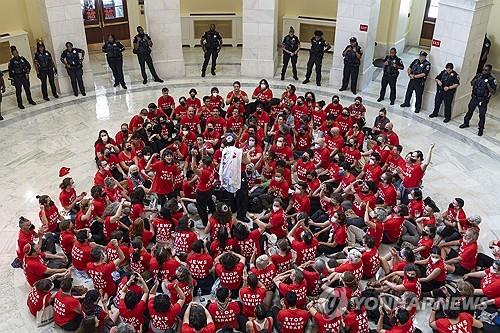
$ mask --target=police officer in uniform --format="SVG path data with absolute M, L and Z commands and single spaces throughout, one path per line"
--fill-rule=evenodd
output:
M 439 110 L 442 102 L 444 102 L 445 112 L 445 116 L 444 123 L 448 123 L 451 119 L 451 109 L 452 103 L 456 90 L 460 84 L 459 74 L 454 71 L 454 66 L 452 63 L 448 63 L 445 68 L 435 79 L 437 86 L 437 90 L 435 98 L 435 102 L 434 111 L 429 116 L 430 118 L 434 118 L 438 116 Z
M 316 30 L 313 37 L 311 39 L 311 44 L 309 60 L 308 59 L 306 75 L 303 84 L 306 84 L 311 81 L 309 80 L 311 76 L 313 66 L 315 66 L 316 74 L 316 82 L 317 86 L 321 86 L 321 70 L 324 53 L 330 49 L 331 45 L 322 38 L 323 32 L 319 30 Z
M 220 34 L 216 30 L 215 24 L 211 24 L 208 31 L 205 32 L 200 41 L 204 54 L 204 59 L 201 76 L 205 78 L 205 74 L 210 58 L 212 58 L 211 73 L 212 75 L 216 75 L 216 62 L 217 58 L 222 46 L 222 38 Z
M 52 56 L 50 52 L 46 50 L 44 43 L 40 41 L 37 44 L 37 50 L 34 56 L 34 62 L 35 68 L 37 75 L 41 82 L 41 86 L 42 94 L 44 100 L 49 101 L 47 86 L 47 77 L 51 88 L 52 95 L 55 97 L 53 98 L 58 98 L 57 89 L 55 83 L 55 75 L 57 75 L 57 69 L 53 60 Z
M 1 112 L 2 94 L 6 92 L 5 91 L 6 89 L 4 80 L 3 75 L 3 73 L 0 69 L 0 120 L 4 120 L 3 115 L 2 117 Z
M 481 74 L 483 69 L 485 64 L 486 64 L 488 55 L 490 51 L 491 46 L 491 42 L 487 36 L 487 34 L 485 34 L 485 37 L 483 43 L 480 59 L 477 71 L 478 75 L 480 72 Z
M 78 87 L 82 95 L 82 96 L 86 96 L 85 88 L 83 81 L 83 62 L 85 54 L 84 50 L 78 48 L 74 48 L 72 42 L 67 42 L 65 45 L 67 49 L 63 51 L 61 55 L 61 61 L 65 66 L 71 81 L 72 88 L 74 93 L 74 96 L 78 96 Z
M 32 105 L 36 105 L 32 98 L 30 90 L 29 73 L 31 69 L 31 65 L 24 57 L 20 56 L 15 46 L 11 46 L 11 51 L 12 57 L 8 65 L 9 77 L 15 87 L 17 102 L 19 108 L 24 109 L 21 95 L 23 87 L 24 88 L 28 102 Z
M 123 70 L 123 57 L 122 53 L 126 48 L 117 40 L 113 34 L 109 34 L 107 40 L 102 47 L 102 51 L 106 54 L 107 61 L 109 66 L 112 71 L 114 79 L 114 87 L 121 85 L 123 89 L 127 89 L 124 79 Z
M 344 58 L 344 66 L 343 73 L 342 86 L 339 91 L 347 90 L 349 83 L 349 79 L 351 82 L 351 90 L 353 94 L 357 94 L 357 83 L 359 71 L 360 61 L 363 53 L 361 48 L 358 44 L 357 40 L 354 36 L 350 38 L 350 43 L 344 50 L 342 54 Z
M 300 42 L 298 37 L 294 33 L 294 28 L 290 27 L 288 35 L 284 37 L 282 44 L 283 56 L 283 65 L 281 73 L 281 80 L 284 80 L 288 65 L 289 61 L 291 60 L 293 76 L 294 80 L 298 80 L 297 72 L 297 68 L 296 66 L 298 58 L 298 54 L 300 47 Z
M 421 51 L 418 58 L 413 61 L 408 69 L 408 75 L 410 79 L 406 92 L 404 103 L 399 106 L 404 107 L 410 107 L 410 101 L 414 90 L 416 97 L 415 109 L 415 113 L 419 113 L 421 108 L 425 82 L 428 75 L 430 71 L 431 66 L 430 62 L 426 59 L 427 55 L 426 51 Z
M 394 105 L 396 97 L 396 89 L 397 79 L 399 75 L 399 70 L 405 69 L 402 60 L 397 56 L 397 52 L 396 48 L 390 48 L 390 54 L 385 57 L 384 62 L 383 76 L 382 78 L 381 85 L 380 96 L 377 101 L 380 102 L 384 100 L 386 92 L 387 84 L 390 88 L 390 105 Z
M 145 64 L 147 64 L 150 71 L 153 77 L 155 82 L 165 82 L 160 79 L 155 70 L 152 59 L 151 54 L 151 47 L 153 46 L 153 42 L 148 34 L 145 34 L 144 29 L 140 26 L 138 26 L 137 29 L 138 34 L 134 37 L 133 44 L 134 46 L 133 53 L 137 55 L 141 70 L 141 74 L 143 78 L 143 84 L 147 84 L 147 75 L 145 71 Z
M 464 118 L 464 122 L 458 127 L 463 128 L 467 128 L 472 117 L 474 111 L 478 106 L 479 112 L 478 136 L 483 136 L 485 122 L 485 116 L 487 111 L 487 107 L 490 97 L 497 91 L 497 80 L 491 75 L 492 67 L 491 65 L 485 65 L 483 69 L 482 73 L 476 75 L 471 82 L 472 87 L 472 95 L 468 107 L 468 111 Z

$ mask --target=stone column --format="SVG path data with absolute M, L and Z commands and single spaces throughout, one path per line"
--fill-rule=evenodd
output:
M 344 49 L 349 43 L 350 37 L 356 37 L 363 51 L 358 78 L 357 90 L 360 91 L 367 87 L 372 80 L 372 77 L 375 70 L 374 66 L 372 65 L 373 61 L 378 21 L 380 9 L 380 0 L 338 0 L 338 5 L 334 47 L 333 64 L 330 73 L 330 85 L 338 89 L 341 87 L 344 67 L 342 53 Z
M 80 0 L 40 0 L 32 3 L 39 7 L 44 41 L 47 49 L 52 53 L 58 72 L 57 82 L 58 82 L 60 93 L 64 95 L 73 93 L 70 80 L 65 67 L 60 60 L 61 53 L 65 50 L 65 43 L 69 41 L 72 42 L 75 48 L 79 48 L 85 51 L 85 56 L 83 66 L 84 75 L 83 76 L 86 92 L 95 90 L 94 83 L 93 74 L 90 66 L 85 31 L 83 22 L 82 11 Z
M 273 78 L 275 72 L 277 56 L 278 0 L 243 0 L 243 16 L 242 20 L 243 28 L 243 46 L 241 64 L 241 75 L 246 76 L 264 78 Z
M 475 76 L 490 15 L 493 0 L 439 0 L 439 12 L 435 27 L 433 38 L 435 42 L 431 48 L 430 59 L 432 66 L 430 76 L 426 85 L 423 102 L 423 108 L 430 111 L 434 110 L 434 102 L 436 91 L 436 86 L 432 81 L 445 67 L 446 63 L 453 62 L 455 71 L 460 75 L 461 85 L 456 92 L 451 113 L 453 118 L 464 114 L 467 110 L 467 105 L 470 99 L 471 91 L 470 81 Z
M 163 79 L 174 77 L 181 77 L 185 76 L 185 67 L 182 46 L 181 30 L 180 9 L 180 0 L 145 0 L 145 11 L 147 27 L 146 33 L 148 33 L 152 39 L 153 43 L 152 51 L 151 55 L 158 75 Z

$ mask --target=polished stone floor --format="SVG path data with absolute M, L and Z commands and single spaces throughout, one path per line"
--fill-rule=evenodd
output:
M 201 58 L 200 49 L 185 49 L 187 78 L 171 80 L 164 74 L 165 84 L 150 83 L 143 86 L 135 56 L 127 54 L 125 58 L 125 78 L 130 89 L 113 88 L 111 75 L 102 54 L 91 54 L 91 64 L 95 79 L 95 91 L 84 97 L 63 96 L 57 101 L 43 102 L 36 79 L 32 78 L 34 97 L 39 104 L 21 111 L 17 110 L 10 86 L 2 104 L 2 110 L 5 120 L 0 123 L 1 139 L 0 180 L 0 294 L 0 332 L 36 332 L 34 323 L 25 306 L 25 297 L 28 291 L 22 272 L 11 268 L 10 263 L 15 256 L 15 247 L 18 229 L 17 220 L 21 214 L 38 224 L 38 205 L 35 196 L 39 194 L 50 194 L 55 200 L 59 192 L 58 170 L 62 166 L 69 166 L 78 191 L 89 191 L 95 171 L 93 160 L 93 144 L 100 129 L 106 129 L 114 135 L 122 122 L 126 122 L 143 107 L 156 100 L 164 86 L 169 87 L 172 95 L 179 96 L 188 92 L 189 88 L 196 87 L 200 95 L 207 94 L 211 86 L 218 86 L 224 95 L 229 90 L 233 79 L 240 79 L 243 89 L 251 94 L 259 79 L 239 77 L 241 49 L 224 48 L 221 54 L 216 77 L 198 78 Z M 474 128 L 464 131 L 458 129 L 459 120 L 444 125 L 440 119 L 431 122 L 425 111 L 419 114 L 396 107 L 388 107 L 388 116 L 394 124 L 406 152 L 418 148 L 426 153 L 431 142 L 436 144 L 435 154 L 424 181 L 424 194 L 430 196 L 443 208 L 455 197 L 462 197 L 465 201 L 465 209 L 468 214 L 477 213 L 483 217 L 480 240 L 483 249 L 487 250 L 487 241 L 493 238 L 500 239 L 500 227 L 496 221 L 500 219 L 498 211 L 500 182 L 500 98 L 494 98 L 490 107 L 485 136 L 481 138 L 476 136 Z M 381 105 L 375 101 L 380 78 L 375 78 L 374 82 L 362 93 L 368 110 L 367 119 L 373 119 Z M 312 85 L 306 86 L 296 83 L 300 94 L 310 89 L 315 92 L 319 99 L 330 100 L 332 95 L 340 93 L 326 84 L 320 88 Z M 281 94 L 287 82 L 279 81 L 279 71 L 275 77 L 269 81 L 276 95 Z M 417 316 L 417 326 L 428 331 L 425 312 Z M 299 77 L 304 77 L 306 59 L 303 55 L 299 62 Z M 340 94 L 342 103 L 347 104 L 351 103 L 353 96 Z M 332 55 L 328 55 L 324 65 L 325 75 L 329 70 Z M 403 94 L 404 82 L 399 83 L 399 95 Z M 411 52 L 405 56 L 410 59 L 414 56 Z

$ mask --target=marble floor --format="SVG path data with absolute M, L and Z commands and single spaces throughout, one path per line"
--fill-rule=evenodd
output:
M 200 95 L 207 94 L 211 86 L 218 86 L 222 94 L 229 91 L 232 81 L 237 78 L 242 82 L 242 88 L 250 93 L 256 85 L 259 79 L 239 77 L 241 49 L 223 48 L 217 77 L 198 78 L 201 57 L 200 50 L 186 48 L 185 53 L 187 77 L 170 81 L 166 76 L 164 84 L 151 83 L 143 86 L 135 56 L 127 54 L 125 58 L 125 78 L 129 87 L 127 91 L 112 87 L 111 75 L 102 54 L 91 54 L 91 64 L 95 79 L 95 91 L 84 97 L 63 96 L 57 101 L 44 102 L 41 98 L 36 78 L 32 79 L 34 98 L 40 104 L 18 111 L 10 86 L 2 104 L 2 110 L 5 120 L 0 123 L 1 136 L 0 149 L 3 157 L 0 161 L 0 270 L 0 332 L 36 332 L 34 321 L 26 309 L 25 298 L 28 291 L 22 271 L 11 269 L 10 264 L 15 256 L 18 216 L 23 215 L 39 225 L 36 195 L 45 193 L 57 199 L 59 182 L 58 171 L 61 166 L 69 166 L 78 191 L 89 191 L 95 171 L 93 160 L 93 144 L 100 129 L 106 129 L 114 134 L 122 122 L 126 122 L 143 107 L 156 100 L 164 86 L 168 86 L 174 96 L 186 95 L 190 87 L 196 87 Z M 497 96 L 491 103 L 485 137 L 478 138 L 473 129 L 463 131 L 458 129 L 459 122 L 453 121 L 446 125 L 439 121 L 431 121 L 425 112 L 418 114 L 396 107 L 388 107 L 388 116 L 394 124 L 406 152 L 417 149 L 426 152 L 431 142 L 436 144 L 435 154 L 424 181 L 424 194 L 429 195 L 443 208 L 456 196 L 462 197 L 465 201 L 465 209 L 468 214 L 476 213 L 483 217 L 480 240 L 483 249 L 488 252 L 486 244 L 492 238 L 500 239 L 500 226 L 496 221 L 500 219 L 498 190 L 500 186 L 500 122 L 500 100 Z M 332 94 L 340 94 L 342 103 L 349 104 L 354 96 L 341 94 L 326 84 L 321 87 L 297 85 L 300 94 L 311 88 L 321 100 L 330 101 Z M 374 82 L 362 93 L 368 110 L 367 119 L 373 119 L 381 105 L 375 101 L 380 78 L 375 78 Z M 279 81 L 279 72 L 271 81 L 271 87 L 277 96 L 283 91 L 287 82 Z M 428 330 L 425 312 L 417 316 L 417 326 Z M 302 77 L 305 71 L 305 59 L 299 60 L 299 71 Z M 331 55 L 324 68 L 328 72 Z M 401 89 L 406 83 L 400 82 Z M 415 55 L 408 54 L 409 59 Z

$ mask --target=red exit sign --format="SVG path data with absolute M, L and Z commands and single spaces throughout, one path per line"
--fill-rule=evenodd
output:
M 368 25 L 362 24 L 360 24 L 360 31 L 367 32 L 368 30 Z
M 432 42 L 432 46 L 436 47 L 440 47 L 441 43 L 441 41 L 436 39 L 433 39 Z

